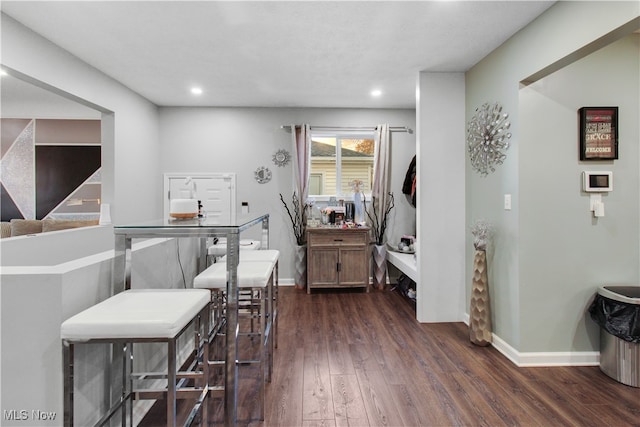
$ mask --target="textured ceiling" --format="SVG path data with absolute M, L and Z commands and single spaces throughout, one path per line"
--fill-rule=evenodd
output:
M 298 1 L 237 1 L 116 1 L 106 2 L 84 1 L 2 1 L 0 5 L 3 12 L 160 106 L 233 106 L 414 108 L 416 79 L 419 71 L 464 72 L 554 3 L 550 1 Z M 194 84 L 202 87 L 204 93 L 197 98 L 188 91 Z M 375 99 L 369 96 L 372 89 L 380 89 L 383 95 Z

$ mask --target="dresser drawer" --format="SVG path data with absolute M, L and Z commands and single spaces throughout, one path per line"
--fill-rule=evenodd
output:
M 328 246 L 326 245 L 337 246 L 368 245 L 368 232 L 335 231 L 327 233 L 323 232 L 319 233 L 311 232 L 308 235 L 308 245 L 311 246 Z

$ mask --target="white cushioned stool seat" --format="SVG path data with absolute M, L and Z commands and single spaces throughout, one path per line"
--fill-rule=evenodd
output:
M 259 261 L 257 262 L 239 262 L 237 270 L 237 276 L 238 288 L 246 288 L 263 287 L 267 286 L 273 270 L 273 263 L 266 261 Z M 224 261 L 220 263 L 216 263 L 210 266 L 194 278 L 194 288 L 201 289 L 226 289 L 227 279 L 227 265 Z
M 131 338 L 170 338 L 176 336 L 210 301 L 210 292 L 202 289 L 146 289 L 124 291 L 66 320 L 61 327 L 61 338 L 76 341 L 96 339 Z

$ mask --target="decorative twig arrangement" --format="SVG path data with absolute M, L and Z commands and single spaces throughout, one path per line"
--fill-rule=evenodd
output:
M 294 192 L 292 197 L 293 215 L 281 193 L 280 198 L 284 206 L 291 221 L 294 235 L 296 239 L 296 243 L 301 246 L 306 243 L 306 224 L 308 204 L 301 205 L 298 195 Z
M 490 240 L 493 234 L 493 228 L 492 224 L 488 221 L 484 220 L 477 220 L 471 228 L 471 232 L 474 237 L 474 246 L 476 250 L 480 250 L 485 251 Z
M 388 216 L 394 205 L 394 196 L 392 192 L 389 192 L 382 218 L 379 218 L 377 206 L 378 200 L 376 197 L 372 197 L 371 208 L 369 211 L 366 207 L 366 199 L 363 194 L 364 205 L 366 214 L 370 221 L 371 229 L 373 232 L 376 246 L 384 244 L 384 235 L 386 231 Z M 374 212 L 372 215 L 370 211 Z

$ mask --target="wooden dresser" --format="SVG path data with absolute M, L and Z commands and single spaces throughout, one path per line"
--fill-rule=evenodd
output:
M 370 257 L 371 259 L 369 227 L 343 229 L 332 227 L 321 227 L 313 228 L 309 227 L 307 231 L 307 292 L 310 293 L 312 288 L 345 288 L 360 287 L 369 290 Z

